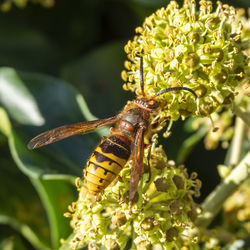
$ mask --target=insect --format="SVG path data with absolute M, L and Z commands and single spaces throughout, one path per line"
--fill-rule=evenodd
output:
M 128 103 L 118 115 L 108 118 L 86 122 L 82 122 L 70 125 L 65 125 L 42 133 L 32 139 L 28 145 L 28 149 L 35 149 L 77 134 L 88 132 L 107 125 L 115 124 L 115 127 L 111 127 L 109 137 L 103 137 L 101 142 L 94 151 L 87 162 L 84 177 L 84 184 L 89 194 L 96 195 L 103 191 L 117 176 L 128 160 L 132 159 L 131 179 L 130 181 L 129 200 L 131 204 L 137 190 L 139 181 L 143 173 L 144 138 L 150 135 L 152 122 L 152 116 L 157 113 L 160 104 L 154 99 L 158 96 L 171 91 L 185 90 L 190 92 L 196 97 L 194 91 L 185 87 L 175 87 L 163 89 L 157 93 L 152 97 L 147 97 L 144 91 L 143 68 L 143 60 L 141 56 L 140 63 L 140 84 L 142 96 L 138 97 L 133 101 Z

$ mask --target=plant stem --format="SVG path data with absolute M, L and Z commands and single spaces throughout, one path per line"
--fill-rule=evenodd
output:
M 229 167 L 233 167 L 235 166 L 239 163 L 241 154 L 244 137 L 244 133 L 246 128 L 246 126 L 242 119 L 237 116 L 236 119 L 234 134 L 234 136 L 232 140 L 232 146 L 231 146 L 229 158 L 227 166 L 228 165 Z
M 235 113 L 237 117 L 240 117 L 245 123 L 249 128 L 250 126 L 250 117 L 248 112 L 245 112 L 236 105 L 234 104 L 232 108 L 233 113 Z
M 223 181 L 220 185 L 218 185 L 214 191 L 209 195 L 203 203 L 202 205 L 203 211 L 196 223 L 197 226 L 207 227 L 209 225 L 220 210 L 223 205 L 224 202 L 250 175 L 250 150 L 242 160 Z

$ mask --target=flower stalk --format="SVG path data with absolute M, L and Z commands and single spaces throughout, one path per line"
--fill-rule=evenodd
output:
M 232 109 L 233 113 L 235 113 L 236 116 L 243 120 L 245 124 L 249 127 L 250 127 L 250 116 L 249 112 L 245 112 L 235 104 L 234 104 Z
M 246 129 L 246 125 L 242 119 L 238 117 L 236 117 L 235 126 L 234 137 L 233 135 L 231 150 L 230 148 L 230 153 L 229 157 L 228 166 L 231 168 L 235 166 L 239 163 L 242 151 L 243 142 Z
M 224 203 L 229 196 L 233 194 L 234 191 L 243 183 L 249 178 L 250 172 L 250 150 L 241 161 L 231 172 L 222 182 L 205 200 L 202 205 L 202 213 L 196 222 L 196 226 L 206 227 L 209 225 L 221 209 Z

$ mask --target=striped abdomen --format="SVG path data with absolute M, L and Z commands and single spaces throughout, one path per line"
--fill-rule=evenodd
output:
M 115 135 L 104 138 L 100 145 L 98 145 L 88 161 L 86 166 L 84 178 L 85 180 L 85 185 L 87 189 L 90 194 L 97 194 L 104 190 L 115 178 L 119 173 L 126 163 L 130 155 L 130 146 L 125 138 L 118 135 Z

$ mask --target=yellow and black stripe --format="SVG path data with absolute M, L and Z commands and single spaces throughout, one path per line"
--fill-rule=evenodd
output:
M 85 185 L 89 193 L 96 195 L 105 189 L 115 178 L 119 173 L 123 167 L 126 163 L 130 155 L 130 146 L 120 137 L 114 135 L 109 137 L 104 138 L 100 145 L 95 149 L 87 163 L 84 177 L 85 181 Z

